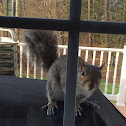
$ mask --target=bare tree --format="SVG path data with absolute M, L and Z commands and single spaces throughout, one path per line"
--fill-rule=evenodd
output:
M 14 8 L 16 8 L 15 12 L 16 10 L 15 15 L 17 17 L 21 16 L 20 15 L 20 7 L 21 7 L 19 2 L 21 1 L 17 0 L 16 1 L 16 7 Z M 18 41 L 19 39 L 20 30 L 19 29 L 15 29 L 16 34 L 17 38 Z
M 88 0 L 88 20 L 91 21 L 91 0 Z M 88 35 L 89 39 L 89 43 L 91 47 L 93 46 L 92 35 L 90 32 Z
M 1 16 L 5 15 L 5 10 L 3 0 L 0 0 L 0 15 L 3 15 Z
M 109 21 L 109 0 L 105 0 L 105 21 Z M 109 38 L 109 34 L 105 34 L 105 44 L 108 48 L 109 46 L 109 42 L 108 44 Z

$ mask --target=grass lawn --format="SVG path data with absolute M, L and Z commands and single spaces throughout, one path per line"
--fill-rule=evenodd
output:
M 100 89 L 103 94 L 104 94 L 105 86 L 105 80 L 102 80 L 100 84 Z M 113 83 L 110 83 L 109 81 L 108 86 L 107 94 L 112 94 L 112 87 Z M 119 90 L 119 83 L 115 83 L 115 93 L 113 94 L 117 95 Z M 27 74 L 22 74 L 22 78 L 27 78 L 26 75 Z M 33 75 L 29 75 L 30 80 L 31 79 L 34 79 Z M 36 76 L 36 79 L 40 79 L 40 76 Z M 43 80 L 46 80 L 48 78 L 44 77 Z M 16 76 L 19 77 L 19 76 L 20 75 Z
M 103 94 L 104 94 L 105 86 L 105 80 L 102 80 L 100 84 L 100 89 Z M 110 83 L 108 83 L 107 94 L 112 94 L 112 87 L 113 83 L 108 82 Z M 117 95 L 119 91 L 119 83 L 115 83 L 115 90 L 114 94 Z M 116 102 L 117 101 L 113 101 L 111 100 L 110 102 L 115 104 Z
M 104 94 L 105 86 L 105 80 L 102 80 L 100 84 L 100 89 L 103 94 Z M 112 87 L 113 83 L 108 82 L 110 83 L 108 83 L 107 94 L 112 94 Z M 115 83 L 115 90 L 114 94 L 117 95 L 119 90 L 119 83 Z
M 27 78 L 27 75 L 26 74 L 22 74 L 22 78 Z M 31 79 L 34 79 L 34 76 L 33 75 L 29 75 L 30 80 Z M 40 79 L 41 77 L 40 76 L 36 76 L 36 79 Z M 45 76 L 43 79 L 44 80 L 46 80 Z M 17 77 L 20 77 L 19 73 Z

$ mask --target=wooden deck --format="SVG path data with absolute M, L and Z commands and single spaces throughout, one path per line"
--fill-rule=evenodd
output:
M 119 110 L 121 114 L 126 118 L 126 107 L 122 107 L 116 106 L 114 103 L 114 105 L 118 110 L 118 112 Z

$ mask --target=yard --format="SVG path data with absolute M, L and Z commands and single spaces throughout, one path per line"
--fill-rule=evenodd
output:
M 100 89 L 103 94 L 104 94 L 105 86 L 105 80 L 101 80 Z M 107 94 L 112 94 L 112 87 L 113 83 L 109 82 L 108 85 Z M 115 91 L 114 95 L 117 95 L 119 90 L 119 83 L 115 83 Z M 27 78 L 26 75 L 27 74 L 22 74 L 22 78 Z M 34 79 L 34 76 L 30 75 L 29 77 L 30 79 Z M 36 76 L 36 79 L 40 79 L 40 76 Z M 43 80 L 46 80 L 48 78 L 44 77 Z M 116 101 L 111 101 L 112 103 L 116 103 Z M 18 76 L 19 78 L 19 75 Z

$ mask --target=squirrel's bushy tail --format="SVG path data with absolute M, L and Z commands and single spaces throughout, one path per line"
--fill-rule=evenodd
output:
M 46 70 L 48 70 L 52 64 L 57 58 L 58 54 L 57 53 L 57 47 L 58 41 L 57 36 L 53 31 L 39 30 L 30 30 L 24 33 L 24 37 L 23 42 L 27 43 L 26 44 L 26 48 L 28 45 L 30 53 L 30 57 L 32 60 L 34 56 L 36 56 L 36 60 L 38 64 L 42 62 L 43 62 L 43 65 Z

